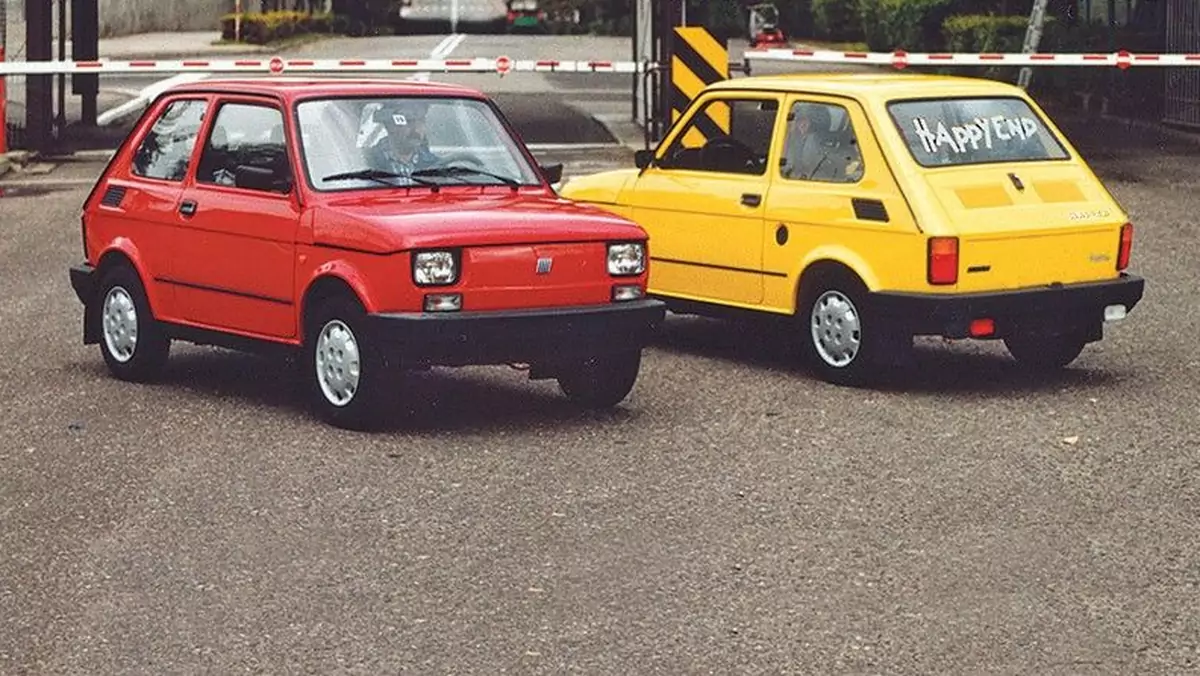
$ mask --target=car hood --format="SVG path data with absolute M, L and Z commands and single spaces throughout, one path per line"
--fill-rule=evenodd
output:
M 626 186 L 638 176 L 639 171 L 635 169 L 618 169 L 574 177 L 565 182 L 560 192 L 563 197 L 578 202 L 613 205 L 619 204 L 620 197 Z
M 455 192 L 444 190 L 438 193 L 427 192 L 410 196 L 387 196 L 333 200 L 315 208 L 313 216 L 313 241 L 318 244 L 382 253 L 420 248 L 454 246 L 483 246 L 538 242 L 569 242 L 646 239 L 646 233 L 634 223 L 596 208 L 578 204 L 539 192 L 535 194 L 521 193 Z

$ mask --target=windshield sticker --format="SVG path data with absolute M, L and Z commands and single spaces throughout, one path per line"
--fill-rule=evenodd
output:
M 993 149 L 998 142 L 1010 143 L 1016 140 L 1023 141 L 1037 136 L 1040 127 L 1034 119 L 1027 117 L 1015 118 L 997 115 L 989 118 L 977 118 L 970 123 L 947 127 L 944 122 L 938 120 L 936 130 L 931 130 L 930 125 L 924 117 L 913 117 L 914 128 L 926 152 L 935 155 L 942 146 L 946 146 L 958 153 L 966 153 L 968 149 L 978 150 L 982 144 L 986 149 Z

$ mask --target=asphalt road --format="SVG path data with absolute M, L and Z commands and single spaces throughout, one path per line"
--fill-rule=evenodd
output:
M 96 349 L 80 345 L 80 312 L 65 271 L 80 255 L 77 209 L 100 165 L 85 161 L 0 181 L 0 356 L 0 674 L 201 673 L 899 673 L 1178 674 L 1200 666 L 1200 392 L 1197 241 L 1200 187 L 1195 146 L 1110 125 L 1076 123 L 1068 129 L 1138 225 L 1133 269 L 1150 280 L 1145 301 L 1059 377 L 1020 376 L 999 346 L 921 342 L 917 367 L 889 389 L 855 390 L 825 385 L 790 364 L 778 334 L 755 326 L 672 316 L 647 356 L 631 399 L 611 414 L 577 413 L 549 383 L 532 383 L 509 369 L 436 370 L 405 383 L 410 398 L 387 431 L 368 435 L 337 431 L 311 420 L 276 362 L 205 348 L 177 345 L 167 383 L 138 387 L 109 379 Z M 626 161 L 626 150 L 545 152 L 568 163 L 568 174 Z

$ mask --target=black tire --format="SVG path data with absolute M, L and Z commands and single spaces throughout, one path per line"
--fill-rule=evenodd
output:
M 321 419 L 335 427 L 358 431 L 369 431 L 377 428 L 382 421 L 383 405 L 387 402 L 388 364 L 366 331 L 366 313 L 358 301 L 342 297 L 319 298 L 305 314 L 305 341 L 302 366 L 310 405 Z M 318 363 L 318 347 L 323 345 L 322 337 L 327 331 L 331 333 L 322 350 L 324 369 Z M 328 389 L 322 386 L 322 370 L 333 380 L 326 382 Z
M 889 370 L 900 363 L 912 344 L 912 337 L 894 328 L 881 325 L 869 314 L 866 304 L 867 288 L 855 275 L 839 271 L 819 273 L 804 280 L 801 289 L 796 317 L 803 361 L 818 377 L 829 383 L 846 386 L 861 386 L 880 381 Z
M 152 382 L 161 376 L 169 357 L 171 341 L 153 314 L 143 285 L 137 272 L 129 265 L 121 264 L 107 271 L 102 278 L 93 301 L 97 305 L 91 314 L 99 339 L 99 349 L 110 373 L 118 379 L 131 382 Z
M 557 381 L 562 392 L 575 403 L 585 408 L 594 409 L 604 409 L 614 407 L 623 401 L 633 389 L 640 371 L 641 350 L 593 357 L 582 362 L 577 368 L 559 375 Z
M 1078 333 L 1066 333 L 1062 334 L 1019 334 L 1004 338 L 1005 345 L 1011 356 L 1024 368 L 1035 371 L 1056 371 L 1066 367 L 1080 355 L 1089 341 Z

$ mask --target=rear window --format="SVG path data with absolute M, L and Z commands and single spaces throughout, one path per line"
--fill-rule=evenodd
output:
M 915 160 L 924 167 L 953 166 L 992 163 L 1067 159 L 1069 155 L 1058 140 L 1025 101 L 1014 97 L 993 97 L 989 98 L 960 98 L 902 101 L 889 104 L 888 109 Z

